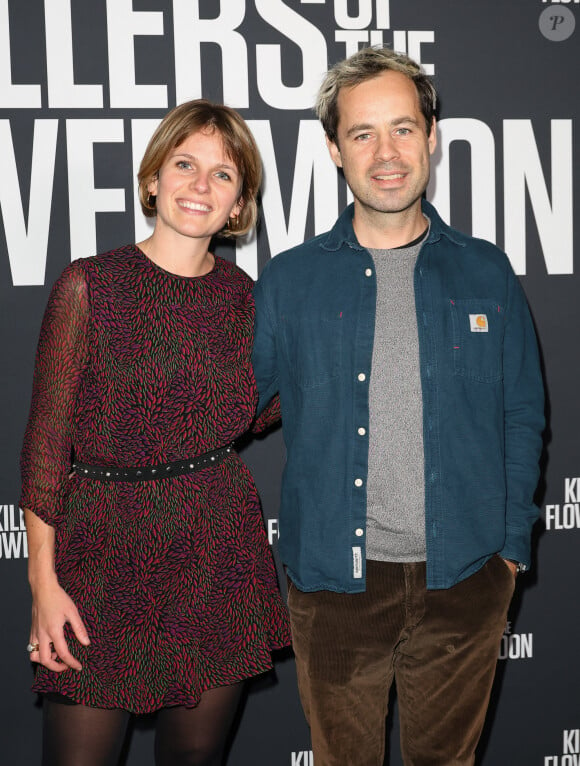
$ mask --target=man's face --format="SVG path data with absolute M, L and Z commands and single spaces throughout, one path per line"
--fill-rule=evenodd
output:
M 374 217 L 377 213 L 396 214 L 420 208 L 420 200 L 429 180 L 429 158 L 436 146 L 435 121 L 427 136 L 424 117 L 420 109 L 418 94 L 414 83 L 402 73 L 387 71 L 374 78 L 353 87 L 341 90 L 338 97 L 339 118 L 336 143 L 328 142 L 331 157 L 337 166 L 342 168 L 347 182 L 355 198 L 355 217 L 359 213 Z

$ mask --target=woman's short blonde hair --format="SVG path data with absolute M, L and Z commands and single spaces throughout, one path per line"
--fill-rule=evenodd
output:
M 217 234 L 227 237 L 241 236 L 249 232 L 256 223 L 258 215 L 257 199 L 262 179 L 262 163 L 256 143 L 244 119 L 234 110 L 226 106 L 210 102 L 204 99 L 198 99 L 181 104 L 170 111 L 158 126 L 148 144 L 138 172 L 139 198 L 144 215 L 151 217 L 156 216 L 156 207 L 154 199 L 148 190 L 148 185 L 155 179 L 169 154 L 192 134 L 201 130 L 217 131 L 222 138 L 226 154 L 236 167 L 241 177 L 240 201 L 242 205 L 239 217 L 228 220 L 226 227 Z

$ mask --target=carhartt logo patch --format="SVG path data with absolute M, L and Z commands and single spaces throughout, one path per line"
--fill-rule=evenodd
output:
M 486 314 L 470 314 L 469 316 L 471 332 L 488 332 L 488 320 Z

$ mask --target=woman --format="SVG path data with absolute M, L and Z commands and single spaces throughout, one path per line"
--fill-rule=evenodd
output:
M 252 282 L 240 269 L 209 252 L 210 241 L 217 232 L 229 237 L 246 233 L 256 221 L 261 168 L 257 147 L 242 118 L 229 108 L 200 100 L 178 106 L 165 117 L 150 141 L 137 176 L 144 214 L 156 217 L 154 231 L 144 242 L 71 263 L 53 288 L 41 330 L 36 363 L 32 405 L 22 455 L 23 485 L 21 504 L 25 511 L 29 542 L 29 577 L 33 599 L 29 652 L 37 667 L 33 689 L 44 695 L 43 764 L 83 766 L 116 765 L 130 714 L 157 711 L 156 764 L 219 764 L 244 679 L 271 668 L 270 650 L 289 644 L 289 631 L 252 479 L 230 444 L 251 425 L 257 398 L 250 362 L 253 321 Z

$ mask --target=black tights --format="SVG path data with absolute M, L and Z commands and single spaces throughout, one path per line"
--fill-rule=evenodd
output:
M 161 709 L 157 715 L 155 746 L 155 766 L 221 766 L 228 734 L 235 715 L 243 687 L 243 683 L 206 690 L 196 708 L 173 707 Z M 42 766 L 117 766 L 131 715 L 123 710 L 110 710 L 79 705 L 64 704 L 45 697 L 43 705 L 43 755 Z

